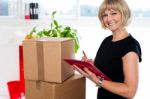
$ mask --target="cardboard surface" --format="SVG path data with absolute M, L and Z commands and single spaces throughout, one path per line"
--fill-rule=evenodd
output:
M 24 64 L 25 78 L 27 80 L 40 80 L 44 81 L 61 83 L 69 77 L 73 75 L 74 73 L 74 72 L 73 68 L 68 65 L 63 59 L 66 58 L 74 58 L 74 41 L 73 39 L 65 38 L 39 38 L 41 39 L 36 39 L 24 40 L 23 43 Z
M 85 89 L 86 85 L 85 78 L 83 76 L 75 74 L 75 75 L 66 80 L 62 83 L 60 84 L 56 83 L 52 83 L 39 81 L 32 81 L 26 80 L 26 90 L 25 95 L 26 99 L 85 99 Z

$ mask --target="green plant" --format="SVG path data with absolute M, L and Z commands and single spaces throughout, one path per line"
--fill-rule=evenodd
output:
M 47 27 L 49 28 L 43 28 L 43 29 L 39 31 L 37 30 L 37 26 L 33 27 L 33 28 L 30 33 L 26 36 L 26 39 L 38 38 L 43 37 L 53 37 L 68 38 L 73 38 L 75 41 L 75 52 L 76 54 L 79 48 L 79 37 L 77 33 L 77 30 L 72 28 L 69 26 L 62 25 L 58 24 L 57 20 L 55 18 L 56 11 L 55 11 L 53 12 L 52 13 L 52 20 L 50 24 L 51 25 Z

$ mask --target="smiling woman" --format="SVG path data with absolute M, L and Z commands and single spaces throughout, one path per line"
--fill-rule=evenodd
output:
M 43 2 L 41 5 L 39 5 L 40 11 L 42 15 L 42 16 L 46 16 L 50 13 L 44 14 L 45 12 L 46 11 L 41 9 L 46 9 L 48 11 L 52 10 L 53 11 L 50 7 L 46 7 L 44 8 L 44 6 L 49 6 L 47 5 L 52 4 L 58 7 L 57 9 L 59 9 L 63 10 L 63 8 L 68 10 L 72 9 L 71 6 L 75 5 L 75 6 L 72 11 L 74 11 L 70 17 L 78 17 L 74 20 L 68 20 L 67 14 L 69 17 L 69 13 L 64 15 L 67 15 L 65 16 L 61 16 L 61 12 L 59 16 L 61 19 L 57 21 L 61 22 L 61 20 L 64 24 L 68 24 L 78 29 L 80 33 L 81 37 L 81 48 L 84 48 L 86 53 L 88 57 L 94 57 L 99 44 L 103 38 L 104 37 L 110 34 L 109 33 L 109 32 L 100 28 L 99 21 L 94 19 L 90 19 L 94 17 L 92 16 L 98 17 L 94 13 L 98 11 L 98 10 L 94 9 L 99 6 L 99 5 L 102 0 L 57 0 L 57 3 L 53 3 L 55 0 L 0 0 L 0 8 L 2 4 L 3 6 L 3 1 L 8 1 L 9 5 L 8 6 L 8 12 L 9 12 L 8 16 L 16 16 L 21 15 L 18 13 L 23 13 L 23 10 L 22 12 L 18 12 L 18 7 L 22 9 L 24 6 L 17 6 L 19 5 L 23 5 L 25 1 L 26 2 Z M 33 21 L 29 21 L 23 20 L 19 16 L 20 21 L 16 18 L 13 20 L 9 20 L 9 17 L 0 15 L 0 35 L 1 33 L 0 40 L 0 59 L 3 61 L 0 61 L 0 99 L 9 99 L 5 82 L 12 79 L 18 79 L 18 68 L 16 68 L 17 64 L 18 64 L 17 57 L 16 45 L 24 38 L 25 34 L 29 32 L 34 25 L 37 24 L 42 23 L 47 24 L 47 18 L 41 20 L 40 18 L 37 20 Z M 146 2 L 149 0 L 126 0 L 130 6 L 134 16 L 134 19 L 132 23 L 127 30 L 141 43 L 143 52 L 143 62 L 140 64 L 139 69 L 140 73 L 139 86 L 138 91 L 135 97 L 135 99 L 143 99 L 143 97 L 147 97 L 147 99 L 150 99 L 149 91 L 149 87 L 150 79 L 146 75 L 150 75 L 149 58 L 150 52 L 150 48 L 148 47 L 150 39 L 149 40 L 150 34 L 149 24 L 150 22 L 150 10 L 149 3 Z M 88 80 L 87 81 L 87 86 L 86 99 L 96 99 L 97 88 L 96 88 L 94 83 Z M 80 58 L 82 54 L 82 52 L 79 56 L 80 52 L 79 51 L 78 58 Z M 2 17 L 6 17 L 4 21 Z M 2 10 L 3 11 L 4 10 L 0 9 L 0 14 Z M 83 18 L 84 16 L 84 19 L 79 20 L 81 19 L 79 18 Z M 62 12 L 67 12 L 67 10 L 66 10 Z M 49 1 L 53 2 L 51 4 Z M 45 2 L 49 2 L 46 4 L 44 2 Z M 58 4 L 63 4 L 59 6 Z M 85 18 L 87 16 L 90 18 Z M 88 2 L 88 1 L 92 1 L 93 2 Z M 49 15 L 48 18 L 50 19 Z M 17 2 L 20 1 L 20 3 Z M 63 3 L 61 2 L 64 1 Z M 66 6 L 68 5 L 69 7 Z M 88 6 L 83 6 L 86 5 Z M 7 69 L 10 68 L 12 69 Z

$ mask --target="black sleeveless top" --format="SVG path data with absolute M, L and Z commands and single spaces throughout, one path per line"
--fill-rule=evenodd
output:
M 124 81 L 123 68 L 123 64 L 122 57 L 127 54 L 127 53 L 132 51 L 136 53 L 139 57 L 139 62 L 141 62 L 141 50 L 140 45 L 136 39 L 135 39 L 130 35 L 127 37 L 121 40 L 113 42 L 112 39 L 112 35 L 107 37 L 106 37 L 101 44 L 101 45 L 98 50 L 97 53 L 94 64 L 98 68 L 105 74 L 113 81 L 118 82 L 122 82 Z M 102 88 L 99 88 L 98 90 L 97 99 L 127 99 L 125 98 L 120 96 L 112 93 Z

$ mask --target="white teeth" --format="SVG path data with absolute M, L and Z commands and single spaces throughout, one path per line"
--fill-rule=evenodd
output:
M 111 26 L 116 24 L 115 23 L 110 23 L 107 25 Z

